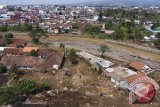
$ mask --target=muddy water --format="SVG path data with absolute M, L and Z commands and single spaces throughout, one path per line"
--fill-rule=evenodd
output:
M 114 49 L 126 52 L 130 54 L 130 55 L 134 55 L 139 56 L 143 58 L 145 58 L 158 62 L 160 62 L 160 55 L 154 53 L 148 52 L 141 50 L 129 47 L 117 44 L 110 43 L 106 43 L 108 46 Z

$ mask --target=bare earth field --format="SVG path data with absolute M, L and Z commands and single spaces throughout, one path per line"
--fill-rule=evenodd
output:
M 114 84 L 110 82 L 111 81 L 106 78 L 105 79 L 102 75 L 98 75 L 98 73 L 92 69 L 91 68 L 88 64 L 79 59 L 79 63 L 76 65 L 71 65 L 67 59 L 62 69 L 61 69 L 55 74 L 51 73 L 53 72 L 44 73 L 32 71 L 26 71 L 24 75 L 20 78 L 27 78 L 35 80 L 39 83 L 47 83 L 51 86 L 54 91 L 55 95 L 50 98 L 49 100 L 47 99 L 41 99 L 42 101 L 46 101 L 54 107 L 160 107 L 158 106 L 159 104 L 160 98 L 158 97 L 154 100 L 152 105 L 150 104 L 141 105 L 143 104 L 137 104 L 129 105 L 128 102 L 128 92 L 123 90 L 121 90 L 116 87 L 114 87 Z M 40 99 L 36 97 L 36 95 L 31 97 L 31 101 L 39 101 Z M 65 75 L 65 71 L 69 72 L 72 76 L 67 76 Z

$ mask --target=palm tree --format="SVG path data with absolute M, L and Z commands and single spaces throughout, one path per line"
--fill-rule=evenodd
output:
M 140 32 L 138 28 L 135 28 L 134 31 L 134 42 L 136 42 L 139 34 L 140 34 Z

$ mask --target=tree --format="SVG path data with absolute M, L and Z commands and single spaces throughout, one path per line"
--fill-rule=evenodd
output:
M 116 40 L 124 40 L 125 38 L 124 31 L 119 27 L 117 28 L 115 28 L 115 30 L 113 34 L 113 39 Z
M 13 41 L 9 38 L 4 38 L 5 44 L 11 44 L 12 42 Z
M 159 39 L 154 42 L 155 46 L 155 47 L 160 48 L 160 39 Z
M 39 85 L 41 86 L 38 87 L 38 91 L 43 92 L 41 91 L 48 90 L 50 89 L 50 87 L 47 83 L 43 83 Z
M 101 57 L 103 57 L 103 54 L 108 51 L 109 51 L 109 47 L 105 45 L 101 44 L 99 48 L 99 50 L 102 54 L 101 53 Z
M 84 33 L 88 34 L 90 36 L 98 35 L 101 31 L 99 26 L 86 26 L 84 29 Z
M 5 38 L 13 38 L 13 34 L 11 33 L 7 33 L 6 35 L 5 33 Z
M 14 87 L 8 87 L 4 88 L 1 88 L 0 91 L 0 100 L 1 104 L 7 104 L 13 102 L 15 100 L 16 92 Z
M 103 12 L 100 12 L 98 18 L 99 21 L 102 21 L 103 14 L 101 13 Z
M 10 72 L 16 74 L 18 74 L 18 67 L 15 65 L 14 65 L 10 68 Z
M 33 38 L 32 40 L 33 44 L 38 44 L 39 43 L 39 39 L 37 38 Z
M 1 63 L 0 64 L 0 73 L 5 73 L 7 71 L 5 66 Z
M 14 11 L 16 10 L 12 7 L 10 6 L 6 7 L 8 8 L 8 11 Z
M 78 60 L 77 59 L 77 55 L 75 49 L 71 49 L 69 52 L 69 58 L 72 64 L 76 64 Z
M 33 50 L 30 52 L 31 57 L 32 56 L 38 56 L 38 55 L 37 51 Z
M 34 80 L 26 79 L 24 79 L 20 81 L 20 87 L 23 92 L 28 94 L 36 91 L 36 84 Z
M 138 37 L 140 33 L 139 29 L 137 28 L 135 28 L 134 31 L 134 41 L 136 42 Z
M 59 47 L 61 48 L 65 48 L 65 45 L 62 43 L 61 42 Z
M 78 23 L 72 23 L 72 29 L 78 29 L 79 27 Z
M 3 32 L 7 31 L 7 26 L 6 25 L 2 25 L 1 27 L 0 25 L 0 31 Z
M 59 15 L 63 15 L 63 14 L 60 10 Z
M 19 11 L 23 11 L 21 7 L 18 7 L 17 10 Z

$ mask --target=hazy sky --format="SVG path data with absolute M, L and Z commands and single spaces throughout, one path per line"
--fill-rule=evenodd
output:
M 97 0 L 0 0 L 0 3 L 7 4 L 57 4 L 72 3 L 76 3 L 88 1 L 89 2 L 90 1 L 94 2 L 92 1 L 99 1 Z
M 133 4 L 145 4 L 147 3 L 151 5 L 154 4 L 158 4 L 156 3 L 160 4 L 160 0 L 0 0 L 0 3 L 5 4 L 10 4 L 8 5 L 12 4 L 10 5 L 17 4 L 60 4 L 75 3 L 83 3 L 85 2 L 96 3 L 94 2 L 99 3 L 103 3 L 101 4 L 106 3 L 108 4 L 113 3 L 118 3 Z

